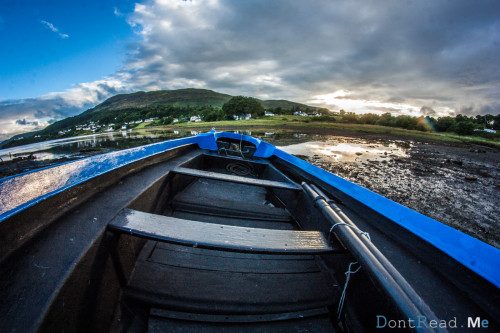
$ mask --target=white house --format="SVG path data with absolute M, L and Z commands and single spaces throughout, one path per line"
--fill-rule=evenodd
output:
M 122 130 L 126 130 L 127 128 L 127 126 L 126 125 L 122 125 L 121 128 Z
M 293 113 L 295 114 L 293 115 L 308 116 L 308 114 L 302 111 L 297 111 Z
M 247 114 L 245 115 L 235 115 L 233 116 L 235 120 L 247 120 L 251 119 L 251 114 Z
M 199 122 L 201 121 L 201 117 L 197 115 L 195 116 L 191 116 L 190 121 L 191 122 Z
M 178 118 L 174 118 L 173 121 L 173 123 L 175 123 L 179 122 L 179 119 Z
M 267 111 L 265 111 L 265 116 L 275 116 L 275 114 L 271 112 Z

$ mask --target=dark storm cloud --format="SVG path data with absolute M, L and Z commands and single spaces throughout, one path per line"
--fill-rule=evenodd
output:
M 426 106 L 424 106 L 420 109 L 420 113 L 425 116 L 427 116 L 434 117 L 438 115 L 436 111 L 430 107 Z
M 451 109 L 472 105 L 477 109 L 492 104 L 494 100 L 486 98 L 488 93 L 499 88 L 500 67 L 498 57 L 500 53 L 499 24 L 500 1 L 451 1 L 397 1 L 381 2 L 365 1 L 267 1 L 149 2 L 137 8 L 130 21 L 143 28 L 144 41 L 139 43 L 130 65 L 141 68 L 134 73 L 139 77 L 138 84 L 143 87 L 172 87 L 179 83 L 192 82 L 200 86 L 243 94 L 251 94 L 265 97 L 306 99 L 312 95 L 344 89 L 378 100 L 404 100 L 417 106 L 434 104 Z M 471 95 L 466 88 L 478 86 L 482 87 Z
M 16 119 L 16 124 L 20 125 L 24 125 L 37 126 L 39 125 L 38 121 L 34 121 L 30 122 L 25 120 L 27 119 L 18 119 L 17 121 Z

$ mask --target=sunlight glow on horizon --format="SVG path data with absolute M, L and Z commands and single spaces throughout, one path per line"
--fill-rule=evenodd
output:
M 338 90 L 333 93 L 313 96 L 313 97 L 308 103 L 321 105 L 327 107 L 337 107 L 346 111 L 346 112 L 365 113 L 371 113 L 382 114 L 387 112 L 391 113 L 417 116 L 420 115 L 420 108 L 409 104 L 384 102 L 371 100 L 355 99 L 351 99 L 346 96 L 354 94 L 347 90 Z

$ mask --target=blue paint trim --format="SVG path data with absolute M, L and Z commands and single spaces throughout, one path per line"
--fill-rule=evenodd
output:
M 252 137 L 247 135 L 239 134 L 228 132 L 216 132 L 213 130 L 210 132 L 198 135 L 203 140 L 199 142 L 200 148 L 204 149 L 208 149 L 214 151 L 218 150 L 216 143 L 217 138 L 229 138 L 239 140 L 247 141 L 253 143 L 257 147 L 256 151 L 253 156 L 256 157 L 267 158 L 273 155 L 275 148 L 276 147 L 260 139 Z
M 29 172 L 5 178 L 0 180 L 0 223 L 18 213 L 48 198 L 91 179 L 143 159 L 186 144 L 197 143 L 204 138 L 188 137 L 148 145 L 91 157 Z
M 322 180 L 403 227 L 422 239 L 426 241 L 500 288 L 500 250 L 466 234 L 419 213 L 333 174 L 276 148 L 274 155 L 294 165 L 304 171 Z

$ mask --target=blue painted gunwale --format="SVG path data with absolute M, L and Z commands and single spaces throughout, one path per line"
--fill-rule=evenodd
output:
M 195 136 L 171 140 L 90 157 L 28 172 L 0 179 L 0 223 L 18 213 L 48 198 L 89 180 L 143 159 L 153 156 L 186 144 L 196 144 L 201 139 Z
M 245 140 L 253 143 L 258 147 L 254 157 L 268 158 L 275 156 L 294 165 L 302 170 L 334 187 L 376 211 L 434 246 L 500 288 L 500 250 L 472 237 L 355 184 L 289 154 L 262 140 L 245 135 L 226 132 L 218 132 L 213 131 L 195 136 L 162 142 L 101 155 L 17 175 L 0 180 L 0 223 L 12 216 L 50 197 L 93 178 L 140 160 L 186 144 L 197 143 L 200 148 L 217 151 L 216 138 L 223 137 Z M 19 191 L 24 187 L 38 182 L 42 177 L 48 177 L 48 185 L 39 189 L 38 196 L 32 198 L 23 196 Z

